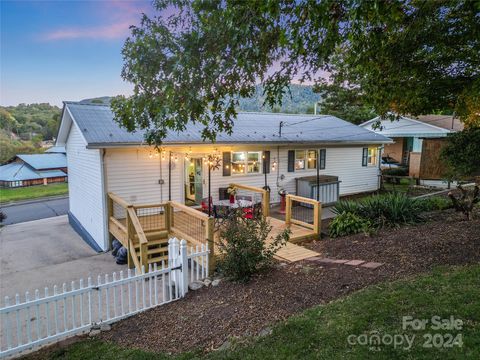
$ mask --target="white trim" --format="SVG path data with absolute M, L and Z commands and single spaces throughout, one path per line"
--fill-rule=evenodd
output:
M 444 128 L 433 125 L 429 123 L 403 116 L 400 116 L 400 118 L 406 121 L 409 121 L 420 125 L 424 125 L 428 127 L 434 128 L 436 130 L 440 130 L 440 132 L 447 134 L 452 132 L 453 131 Z M 364 128 L 368 125 L 369 125 L 373 122 L 378 120 L 382 121 L 389 120 L 387 119 L 383 119 L 382 120 L 380 116 L 378 116 L 361 124 L 359 126 Z M 378 131 L 371 129 L 367 129 L 380 134 L 382 134 L 382 131 Z M 391 128 L 393 129 L 389 129 L 389 131 L 396 131 L 396 128 Z M 395 135 L 389 134 L 389 136 L 393 136 Z M 395 120 L 391 122 L 394 123 Z M 400 127 L 398 128 L 402 128 L 404 127 Z

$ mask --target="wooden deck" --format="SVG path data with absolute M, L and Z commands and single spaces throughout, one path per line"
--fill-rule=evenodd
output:
M 189 246 L 201 248 L 206 244 L 210 245 L 209 262 L 213 269 L 218 250 L 216 245 L 220 232 L 216 227 L 214 219 L 199 211 L 180 203 L 173 201 L 161 204 L 152 204 L 132 205 L 113 193 L 109 193 L 108 203 L 109 215 L 109 233 L 119 240 L 129 251 L 129 267 L 134 267 L 141 271 L 142 267 L 147 268 L 150 264 L 164 261 L 168 254 L 168 238 L 173 237 L 186 240 Z M 272 229 L 270 235 L 272 239 L 278 234 L 287 228 L 291 230 L 289 242 L 279 249 L 274 257 L 281 261 L 294 262 L 320 255 L 295 243 L 317 239 L 320 235 L 321 229 L 321 204 L 314 200 L 287 194 L 287 204 L 285 220 L 269 217 L 269 193 L 262 189 L 258 189 L 262 194 L 262 213 L 266 215 Z M 291 204 L 295 203 L 310 203 L 313 207 L 313 211 L 309 210 L 313 216 L 313 222 L 307 221 L 305 216 L 297 216 L 296 208 Z
M 316 237 L 312 230 L 292 223 L 290 226 L 291 233 L 289 242 L 276 253 L 275 258 L 281 261 L 292 262 L 300 261 L 311 257 L 318 256 L 319 254 L 302 246 L 296 245 L 296 243 L 312 240 Z M 157 214 L 159 215 L 140 216 L 139 218 L 140 222 L 144 228 L 148 237 L 148 232 L 154 230 L 154 224 L 164 224 L 164 214 Z M 284 221 L 269 216 L 268 219 L 272 228 L 271 234 L 272 238 L 287 228 L 287 226 Z M 191 231 L 198 227 L 189 228 L 186 224 L 191 224 L 192 220 L 188 215 L 179 211 L 175 216 L 185 217 L 185 221 L 178 222 L 178 225 L 183 232 L 191 236 L 195 235 Z M 216 239 L 220 232 L 216 231 L 215 235 Z M 121 221 L 125 226 L 125 220 Z M 198 244 L 190 244 L 194 246 Z

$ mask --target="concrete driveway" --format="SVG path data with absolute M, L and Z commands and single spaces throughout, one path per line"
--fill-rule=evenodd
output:
M 4 226 L 0 230 L 0 293 L 3 301 L 3 296 L 13 296 L 18 292 L 22 297 L 27 290 L 32 294 L 36 288 L 42 292 L 45 287 L 52 288 L 54 284 L 60 286 L 66 281 L 69 285 L 71 281 L 90 276 L 95 278 L 99 275 L 110 274 L 115 271 L 126 270 L 127 265 L 117 265 L 111 253 L 97 253 L 85 243 L 77 233 L 69 225 L 67 215 Z

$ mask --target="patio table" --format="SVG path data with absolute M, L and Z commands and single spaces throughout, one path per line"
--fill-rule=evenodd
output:
M 226 199 L 228 200 L 218 200 L 213 202 L 213 206 L 220 206 L 232 208 L 237 208 L 242 207 L 240 208 L 252 207 L 255 203 L 252 201 L 240 199 L 241 200 L 235 200 L 235 202 L 231 204 L 230 200 Z

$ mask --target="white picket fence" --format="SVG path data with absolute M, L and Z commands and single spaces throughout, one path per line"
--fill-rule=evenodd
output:
M 180 299 L 187 293 L 189 282 L 203 279 L 208 276 L 208 245 L 188 248 L 185 240 L 169 239 L 169 258 L 167 264 L 150 266 L 147 273 L 144 268 L 141 273 L 129 270 L 99 277 L 94 282 L 90 276 L 85 283 L 83 279 L 71 282 L 69 288 L 65 282 L 62 287 L 54 286 L 52 293 L 45 287 L 43 295 L 37 288 L 32 297 L 27 290 L 23 302 L 18 293 L 13 300 L 5 296 L 5 306 L 0 309 L 1 326 L 0 331 L 0 358 L 11 357 L 27 350 L 34 350 L 39 347 L 59 341 L 66 338 L 88 332 L 94 327 L 115 322 L 142 311 Z

